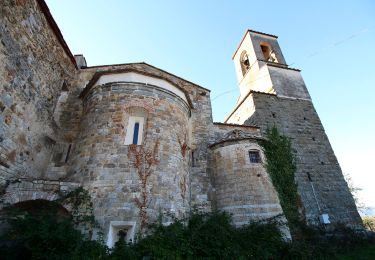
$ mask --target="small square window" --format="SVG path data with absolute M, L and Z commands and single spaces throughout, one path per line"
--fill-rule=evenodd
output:
M 261 160 L 259 151 L 249 151 L 250 164 L 251 163 L 261 163 Z
M 107 247 L 112 248 L 115 246 L 116 242 L 122 239 L 126 242 L 133 242 L 135 229 L 135 222 L 121 221 L 111 221 L 110 224 L 107 242 Z

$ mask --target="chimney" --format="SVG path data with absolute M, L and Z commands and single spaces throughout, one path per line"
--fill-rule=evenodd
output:
M 86 60 L 84 56 L 81 54 L 77 54 L 79 55 L 74 55 L 75 60 L 78 68 L 81 69 L 86 68 L 87 66 Z

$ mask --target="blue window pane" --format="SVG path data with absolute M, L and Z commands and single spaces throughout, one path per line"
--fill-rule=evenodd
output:
M 137 121 L 134 126 L 133 139 L 133 144 L 138 144 L 139 127 L 139 123 Z

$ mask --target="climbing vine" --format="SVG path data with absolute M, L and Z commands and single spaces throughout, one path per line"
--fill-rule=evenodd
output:
M 292 152 L 290 139 L 288 137 L 281 135 L 276 127 L 266 130 L 266 140 L 261 143 L 264 150 L 265 155 L 267 159 L 266 164 L 266 169 L 279 196 L 281 206 L 290 226 L 292 232 L 293 234 L 300 220 L 300 217 L 298 209 L 298 205 L 300 200 L 297 191 L 297 185 L 295 181 L 295 174 L 296 168 L 294 156 Z
M 182 193 L 180 193 L 183 200 L 184 201 L 185 201 L 186 191 L 186 175 L 183 175 L 181 179 L 179 184 L 181 192 Z
M 57 202 L 61 204 L 70 209 L 70 212 L 73 218 L 73 224 L 81 230 L 88 233 L 90 238 L 92 236 L 92 232 L 94 228 L 98 227 L 93 214 L 93 204 L 89 192 L 82 187 L 78 187 L 78 188 L 64 195 L 61 195 Z
M 183 159 L 185 159 L 186 153 L 189 149 L 189 147 L 187 143 L 187 137 L 186 132 L 184 132 L 183 137 L 184 138 L 180 138 L 177 134 L 177 139 L 180 146 L 181 156 L 182 154 Z M 187 176 L 185 173 L 181 178 L 179 182 L 180 192 L 181 198 L 182 196 L 183 201 L 185 201 L 186 194 Z
M 147 224 L 147 210 L 149 199 L 149 195 L 148 182 L 149 178 L 153 172 L 155 167 L 159 162 L 157 158 L 158 149 L 159 145 L 159 141 L 157 140 L 154 145 L 152 149 L 149 149 L 143 145 L 133 145 L 135 144 L 129 146 L 128 154 L 129 158 L 132 158 L 132 162 L 137 172 L 140 182 L 141 193 L 139 198 L 135 198 L 135 202 L 138 208 L 139 208 L 140 226 L 142 232 Z
M 182 138 L 180 138 L 177 136 L 178 141 L 181 149 L 181 153 L 184 159 L 186 154 L 186 153 L 189 149 L 187 142 L 186 133 L 184 133 L 184 137 Z

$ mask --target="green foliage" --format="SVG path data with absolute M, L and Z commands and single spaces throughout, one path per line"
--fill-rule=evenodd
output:
M 132 245 L 127 245 L 121 244 L 116 246 L 111 257 L 117 256 L 113 259 L 141 259 L 145 256 L 151 259 L 245 259 L 251 258 L 262 259 L 278 258 L 287 246 L 283 241 L 275 223 L 262 224 L 258 223 L 250 224 L 241 228 L 236 228 L 231 225 L 231 219 L 229 215 L 225 213 L 218 213 L 204 214 L 196 213 L 186 220 L 177 220 L 173 223 L 167 226 L 158 224 L 151 227 L 151 234 Z
M 298 203 L 299 199 L 297 191 L 297 186 L 294 177 L 296 167 L 294 157 L 292 152 L 290 139 L 284 136 L 280 135 L 276 127 L 267 130 L 266 135 L 267 140 L 262 142 L 261 144 L 264 150 L 265 155 L 267 159 L 266 166 L 267 171 L 278 194 L 279 195 L 280 203 L 283 209 L 285 215 L 293 232 L 299 224 Z
M 365 227 L 366 228 L 371 231 L 375 232 L 375 216 L 370 217 L 368 216 L 367 216 L 363 218 L 363 223 Z
M 358 233 L 344 226 L 338 225 L 333 233 L 328 233 L 322 229 L 312 228 L 314 227 L 301 226 L 301 228 L 304 233 L 303 239 L 295 239 L 289 246 L 287 255 L 289 259 L 364 259 L 375 259 L 373 258 L 366 258 L 367 252 L 365 251 L 375 251 L 375 241 L 374 237 L 367 237 L 362 233 Z M 356 252 L 354 257 L 353 252 Z
M 60 197 L 57 201 L 62 204 L 69 205 L 71 206 L 71 212 L 75 225 L 83 227 L 87 229 L 91 230 L 92 228 L 98 226 L 92 213 L 93 211 L 93 206 L 89 192 L 82 187 L 78 187 L 78 188 L 72 191 L 67 194 Z
M 305 226 L 301 226 L 305 235 L 304 239 L 284 242 L 276 223 L 254 223 L 238 228 L 232 227 L 230 216 L 224 213 L 218 213 L 204 214 L 195 213 L 188 219 L 183 221 L 177 220 L 169 226 L 158 224 L 151 227 L 151 234 L 134 244 L 118 243 L 112 253 L 110 259 L 334 259 L 351 255 L 351 251 L 355 250 L 359 256 L 373 253 L 375 249 L 375 240 L 366 239 L 346 227 L 337 227 L 336 233 L 328 234 L 321 230 Z
M 160 222 L 150 226 L 148 236 L 139 238 L 135 243 L 127 243 L 122 239 L 116 243 L 114 248 L 110 250 L 100 241 L 93 241 L 78 231 L 76 227 L 93 227 L 95 223 L 92 213 L 92 205 L 89 193 L 82 188 L 76 189 L 55 202 L 35 201 L 21 211 L 8 211 L 7 221 L 8 225 L 7 231 L 0 238 L 0 259 L 109 259 L 113 260 L 122 259 L 337 259 L 374 259 L 375 249 L 375 239 L 364 239 L 356 233 L 346 227 L 337 227 L 335 233 L 327 234 L 324 230 L 308 227 L 299 222 L 297 189 L 294 179 L 295 167 L 289 139 L 281 136 L 274 127 L 267 132 L 268 140 L 263 143 L 264 150 L 268 159 L 267 168 L 275 187 L 279 194 L 282 206 L 291 227 L 298 230 L 299 236 L 289 243 L 284 241 L 278 228 L 278 224 L 271 221 L 266 223 L 253 223 L 237 228 L 231 225 L 231 217 L 227 214 L 222 212 L 208 213 L 200 213 L 196 212 L 186 219 L 176 220 L 166 227 Z M 70 205 L 72 216 L 63 211 L 60 203 Z
M 91 241 L 74 228 L 74 224 L 70 218 L 56 218 L 56 214 L 50 211 L 42 211 L 37 214 L 17 213 L 7 220 L 10 225 L 7 233 L 0 238 L 0 259 L 109 259 L 113 260 L 122 259 L 250 259 L 333 259 L 371 259 L 364 256 L 373 256 L 375 249 L 374 241 L 363 239 L 351 230 L 342 228 L 340 232 L 328 236 L 321 230 L 308 228 L 304 230 L 306 236 L 304 240 L 297 240 L 290 243 L 284 242 L 278 229 L 276 223 L 254 223 L 238 228 L 232 227 L 230 216 L 225 213 L 213 213 L 207 214 L 195 213 L 188 219 L 175 221 L 166 227 L 160 223 L 151 226 L 149 235 L 132 244 L 127 243 L 123 240 L 117 242 L 113 250 L 110 250 L 99 241 Z
M 186 220 L 178 220 L 167 226 L 156 224 L 150 227 L 150 235 L 133 244 L 128 244 L 123 240 L 116 243 L 115 247 L 111 252 L 99 242 L 89 240 L 74 228 L 72 220 L 68 218 L 58 219 L 55 214 L 48 212 L 42 212 L 37 215 L 24 214 L 13 217 L 9 219 L 10 228 L 0 241 L 8 241 L 0 246 L 0 253 L 6 259 L 140 259 L 147 257 L 154 259 L 195 259 L 199 258 L 216 259 L 246 259 L 252 257 L 263 259 L 276 258 L 286 247 L 275 224 L 264 224 L 254 223 L 241 228 L 232 227 L 230 216 L 224 213 L 202 214 L 196 213 Z
M 285 257 L 289 259 L 325 259 L 336 258 L 339 251 L 344 256 L 351 249 L 357 248 L 359 253 L 361 248 L 369 243 L 375 248 L 374 241 L 365 239 L 350 229 L 343 226 L 335 226 L 335 232 L 330 234 L 323 230 L 306 226 L 301 220 L 298 206 L 300 201 L 295 180 L 296 165 L 292 151 L 290 139 L 280 134 L 277 128 L 273 127 L 266 130 L 266 140 L 261 143 L 267 160 L 266 165 L 267 171 L 278 194 L 283 211 L 286 217 L 294 239 L 287 247 Z
M 106 254 L 106 248 L 98 242 L 90 240 L 83 236 L 79 231 L 75 229 L 71 218 L 58 218 L 55 211 L 42 211 L 35 214 L 31 214 L 24 212 L 12 212 L 12 216 L 7 220 L 10 227 L 6 233 L 0 239 L 1 243 L 0 250 L 0 255 L 6 259 L 99 259 Z
M 370 243 L 366 243 L 358 247 L 354 248 L 351 251 L 344 254 L 341 254 L 343 253 L 337 255 L 336 258 L 342 260 L 371 260 L 375 259 L 375 245 Z
M 27 204 L 23 203 L 21 207 L 10 207 L 4 210 L 7 223 L 10 227 L 5 234 L 0 237 L 0 253 L 7 259 L 100 259 L 106 256 L 107 252 L 107 248 L 98 241 L 93 241 L 88 237 L 82 234 L 77 229 L 84 230 L 86 234 L 90 234 L 96 224 L 92 211 L 92 205 L 91 198 L 87 190 L 80 187 L 54 201 L 50 201 L 34 200 Z M 60 204 L 69 205 L 71 210 L 71 215 L 61 212 L 62 206 Z

